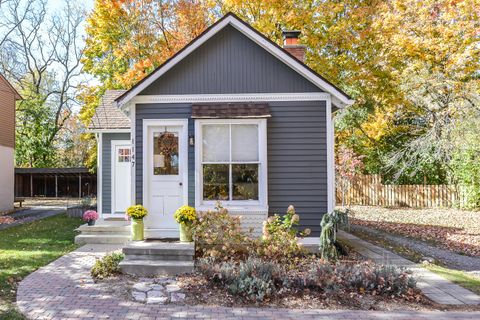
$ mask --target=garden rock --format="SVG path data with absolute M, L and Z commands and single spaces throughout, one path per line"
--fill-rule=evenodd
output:
M 167 293 L 168 292 L 170 293 L 180 291 L 181 289 L 178 285 L 174 284 L 170 284 L 166 286 Z
M 138 302 L 145 302 L 146 300 L 146 293 L 138 291 L 133 291 L 132 294 L 133 299 Z
M 151 284 L 146 282 L 141 282 L 139 283 L 135 283 L 137 284 L 133 285 L 133 289 L 137 291 L 146 292 L 150 290 L 151 290 Z
M 185 300 L 186 294 L 181 292 L 181 287 L 177 283 L 175 279 L 169 278 L 160 278 L 156 279 L 142 278 L 141 277 L 140 282 L 136 283 L 132 286 L 132 296 L 134 301 L 147 303 L 148 304 L 164 304 L 170 302 L 177 302 Z
M 171 295 L 171 302 L 179 302 L 184 300 L 186 295 L 184 293 L 174 292 Z

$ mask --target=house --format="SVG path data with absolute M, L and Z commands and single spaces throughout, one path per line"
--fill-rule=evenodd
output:
M 0 151 L 0 207 L 0 212 L 12 210 L 14 205 L 14 159 L 15 137 L 15 111 L 16 101 L 21 99 L 21 97 L 12 85 L 6 80 L 4 76 L 0 74 Z
M 112 90 L 106 92 L 89 128 L 98 138 L 98 208 L 103 218 L 122 217 L 126 208 L 132 204 L 142 204 L 151 212 L 145 221 L 147 238 L 178 237 L 178 227 L 173 217 L 175 210 L 183 204 L 189 204 L 199 210 L 212 209 L 218 199 L 232 214 L 241 215 L 245 226 L 254 228 L 258 233 L 269 214 L 284 213 L 290 204 L 294 205 L 301 218 L 301 227 L 309 227 L 314 235 L 319 235 L 321 215 L 334 209 L 334 136 L 331 111 L 353 104 L 350 97 L 303 63 L 305 47 L 298 43 L 299 31 L 284 32 L 285 41 L 283 49 L 230 12 L 128 91 Z

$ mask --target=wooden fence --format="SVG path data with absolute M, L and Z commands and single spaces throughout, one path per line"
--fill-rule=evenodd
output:
M 353 182 L 347 185 L 345 193 L 345 204 L 358 205 L 383 206 L 408 207 L 418 207 L 422 208 L 435 207 L 450 207 L 454 205 L 461 205 L 464 201 L 462 193 L 458 191 L 459 187 L 452 185 L 386 185 L 382 184 L 380 175 L 357 175 Z M 339 205 L 342 203 L 342 193 L 341 186 L 337 183 L 336 198 Z

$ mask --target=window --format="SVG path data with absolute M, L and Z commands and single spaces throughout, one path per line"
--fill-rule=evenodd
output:
M 173 132 L 165 131 L 163 132 L 155 132 L 153 135 L 153 144 L 154 148 L 153 161 L 153 167 L 154 175 L 179 175 L 179 165 L 178 142 L 178 132 Z
M 130 162 L 131 160 L 131 153 L 130 148 L 119 148 L 118 151 L 118 162 Z
M 200 169 L 201 183 L 199 193 L 201 195 L 199 200 L 203 203 L 214 202 L 218 200 L 228 203 L 237 203 L 259 205 L 267 202 L 263 198 L 266 193 L 266 182 L 262 178 L 262 173 L 266 171 L 265 158 L 262 154 L 266 144 L 265 123 L 263 119 L 255 120 L 249 119 L 247 120 L 197 120 L 200 129 L 196 140 L 200 150 Z

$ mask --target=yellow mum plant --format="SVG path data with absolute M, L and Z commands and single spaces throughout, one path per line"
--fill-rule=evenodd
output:
M 177 209 L 174 215 L 174 217 L 178 223 L 183 224 L 190 224 L 196 221 L 197 217 L 195 208 L 188 206 L 189 205 L 184 205 Z

